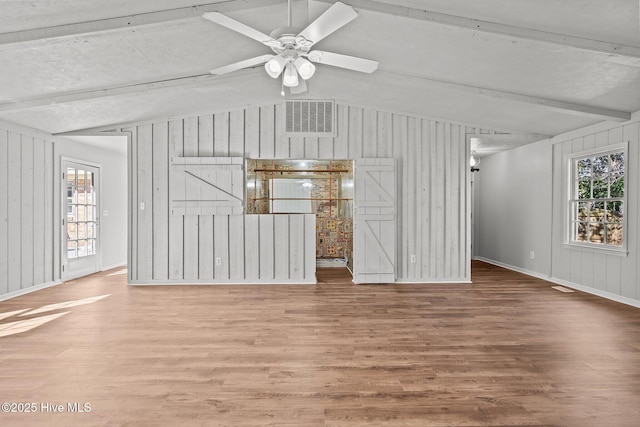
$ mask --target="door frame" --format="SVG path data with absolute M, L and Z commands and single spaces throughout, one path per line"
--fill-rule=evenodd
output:
M 66 236 L 67 226 L 66 220 L 67 216 L 66 208 L 67 190 L 65 174 L 66 174 L 66 164 L 71 163 L 75 165 L 91 167 L 98 170 L 98 174 L 97 185 L 94 185 L 97 191 L 96 212 L 96 261 L 95 272 L 101 271 L 102 263 L 101 236 L 100 228 L 101 217 L 102 179 L 102 164 L 81 159 L 65 156 L 60 156 L 60 171 L 59 176 L 60 190 L 60 213 L 61 217 L 60 226 L 60 248 L 61 252 L 60 261 L 60 273 L 62 282 L 81 277 L 85 274 L 71 275 L 68 268 L 69 262 L 67 255 L 67 240 Z

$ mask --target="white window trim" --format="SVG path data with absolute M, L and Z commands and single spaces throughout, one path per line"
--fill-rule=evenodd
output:
M 564 237 L 563 246 L 570 249 L 579 249 L 591 252 L 622 256 L 628 256 L 628 225 L 627 221 L 628 215 L 628 200 L 627 196 L 629 192 L 628 167 L 628 140 L 624 142 L 572 153 L 565 154 L 564 159 L 564 164 L 566 168 L 564 172 L 565 179 L 564 192 L 564 219 L 563 223 Z M 574 173 L 575 173 L 573 164 L 576 159 L 583 158 L 595 155 L 604 155 L 614 153 L 624 151 L 625 167 L 625 188 L 623 200 L 625 211 L 623 219 L 623 226 L 624 238 L 622 247 L 618 248 L 611 246 L 599 244 L 576 242 L 571 240 L 571 235 L 572 211 L 570 207 L 572 198 L 572 190 L 575 179 Z

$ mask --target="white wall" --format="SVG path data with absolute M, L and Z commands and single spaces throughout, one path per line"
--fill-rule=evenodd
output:
M 484 158 L 479 172 L 475 175 L 474 212 L 475 224 L 474 257 L 547 279 L 568 286 L 628 304 L 640 306 L 640 254 L 639 250 L 640 230 L 639 174 L 640 162 L 640 112 L 634 114 L 631 121 L 623 123 L 606 122 L 557 136 L 552 139 L 525 146 Z M 564 230 L 566 196 L 564 188 L 567 173 L 564 157 L 568 154 L 619 143 L 629 141 L 629 152 L 626 166 L 627 176 L 627 228 L 628 256 L 614 255 L 566 245 L 564 241 Z M 535 259 L 528 258 L 531 250 L 535 251 Z
M 62 155 L 103 165 L 103 181 L 108 182 L 103 188 L 103 206 L 111 206 L 109 220 L 104 223 L 102 246 L 103 254 L 102 265 L 106 267 L 126 264 L 126 254 L 126 157 L 106 150 L 89 147 L 41 132 L 0 120 L 0 300 L 61 282 L 61 206 L 60 159 Z
M 171 215 L 169 209 L 169 165 L 171 156 L 207 157 L 237 156 L 258 159 L 332 159 L 395 158 L 398 163 L 398 188 L 396 277 L 398 281 L 423 282 L 468 281 L 470 274 L 470 258 L 468 231 L 468 151 L 466 147 L 466 132 L 476 132 L 461 125 L 337 103 L 337 137 L 289 137 L 284 135 L 284 105 L 252 106 L 239 110 L 135 125 L 121 130 L 130 132 L 132 136 L 130 167 L 132 171 L 131 186 L 131 205 L 138 207 L 142 201 L 148 209 L 131 211 L 132 243 L 130 264 L 131 282 L 220 282 L 207 268 L 211 251 L 222 245 L 222 281 L 256 281 L 240 273 L 251 264 L 246 257 L 241 259 L 228 257 L 226 242 L 239 242 L 246 245 L 246 217 L 184 216 Z M 231 279 L 229 271 L 236 271 L 235 279 Z M 245 221 L 239 224 L 231 226 L 231 221 Z M 415 255 L 416 263 L 410 262 L 411 255 Z M 281 281 L 293 280 L 283 276 Z
M 499 262 L 511 266 L 549 276 L 551 272 L 551 204 L 552 176 L 552 141 L 546 140 L 483 158 L 480 165 L 480 171 L 474 173 L 474 256 Z M 534 260 L 530 256 L 530 251 L 534 251 Z

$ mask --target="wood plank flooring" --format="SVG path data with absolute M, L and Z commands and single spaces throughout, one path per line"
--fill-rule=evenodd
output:
M 553 284 L 481 263 L 473 263 L 473 285 L 353 285 L 345 269 L 318 270 L 319 285 L 207 286 L 125 286 L 125 276 L 106 272 L 0 303 L 0 355 L 0 402 L 37 403 L 36 413 L 0 413 L 0 426 L 306 426 L 348 427 L 363 426 L 640 426 L 640 310 L 579 292 L 564 293 L 551 288 Z M 69 413 L 68 403 L 90 404 L 91 412 Z M 23 311 L 3 318 L 5 313 L 63 303 L 38 312 Z M 47 408 L 64 405 L 63 413 L 43 412 Z M 43 319 L 49 321 L 24 332 L 14 333 L 37 324 Z

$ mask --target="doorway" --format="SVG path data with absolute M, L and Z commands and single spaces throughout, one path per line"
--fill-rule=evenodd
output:
M 99 197 L 100 169 L 99 165 L 85 163 L 62 159 L 62 187 L 64 191 L 62 199 L 63 213 L 63 234 L 62 238 L 63 252 L 62 279 L 68 280 L 97 272 L 100 268 L 99 255 L 100 250 L 99 227 L 99 212 L 100 202 Z

